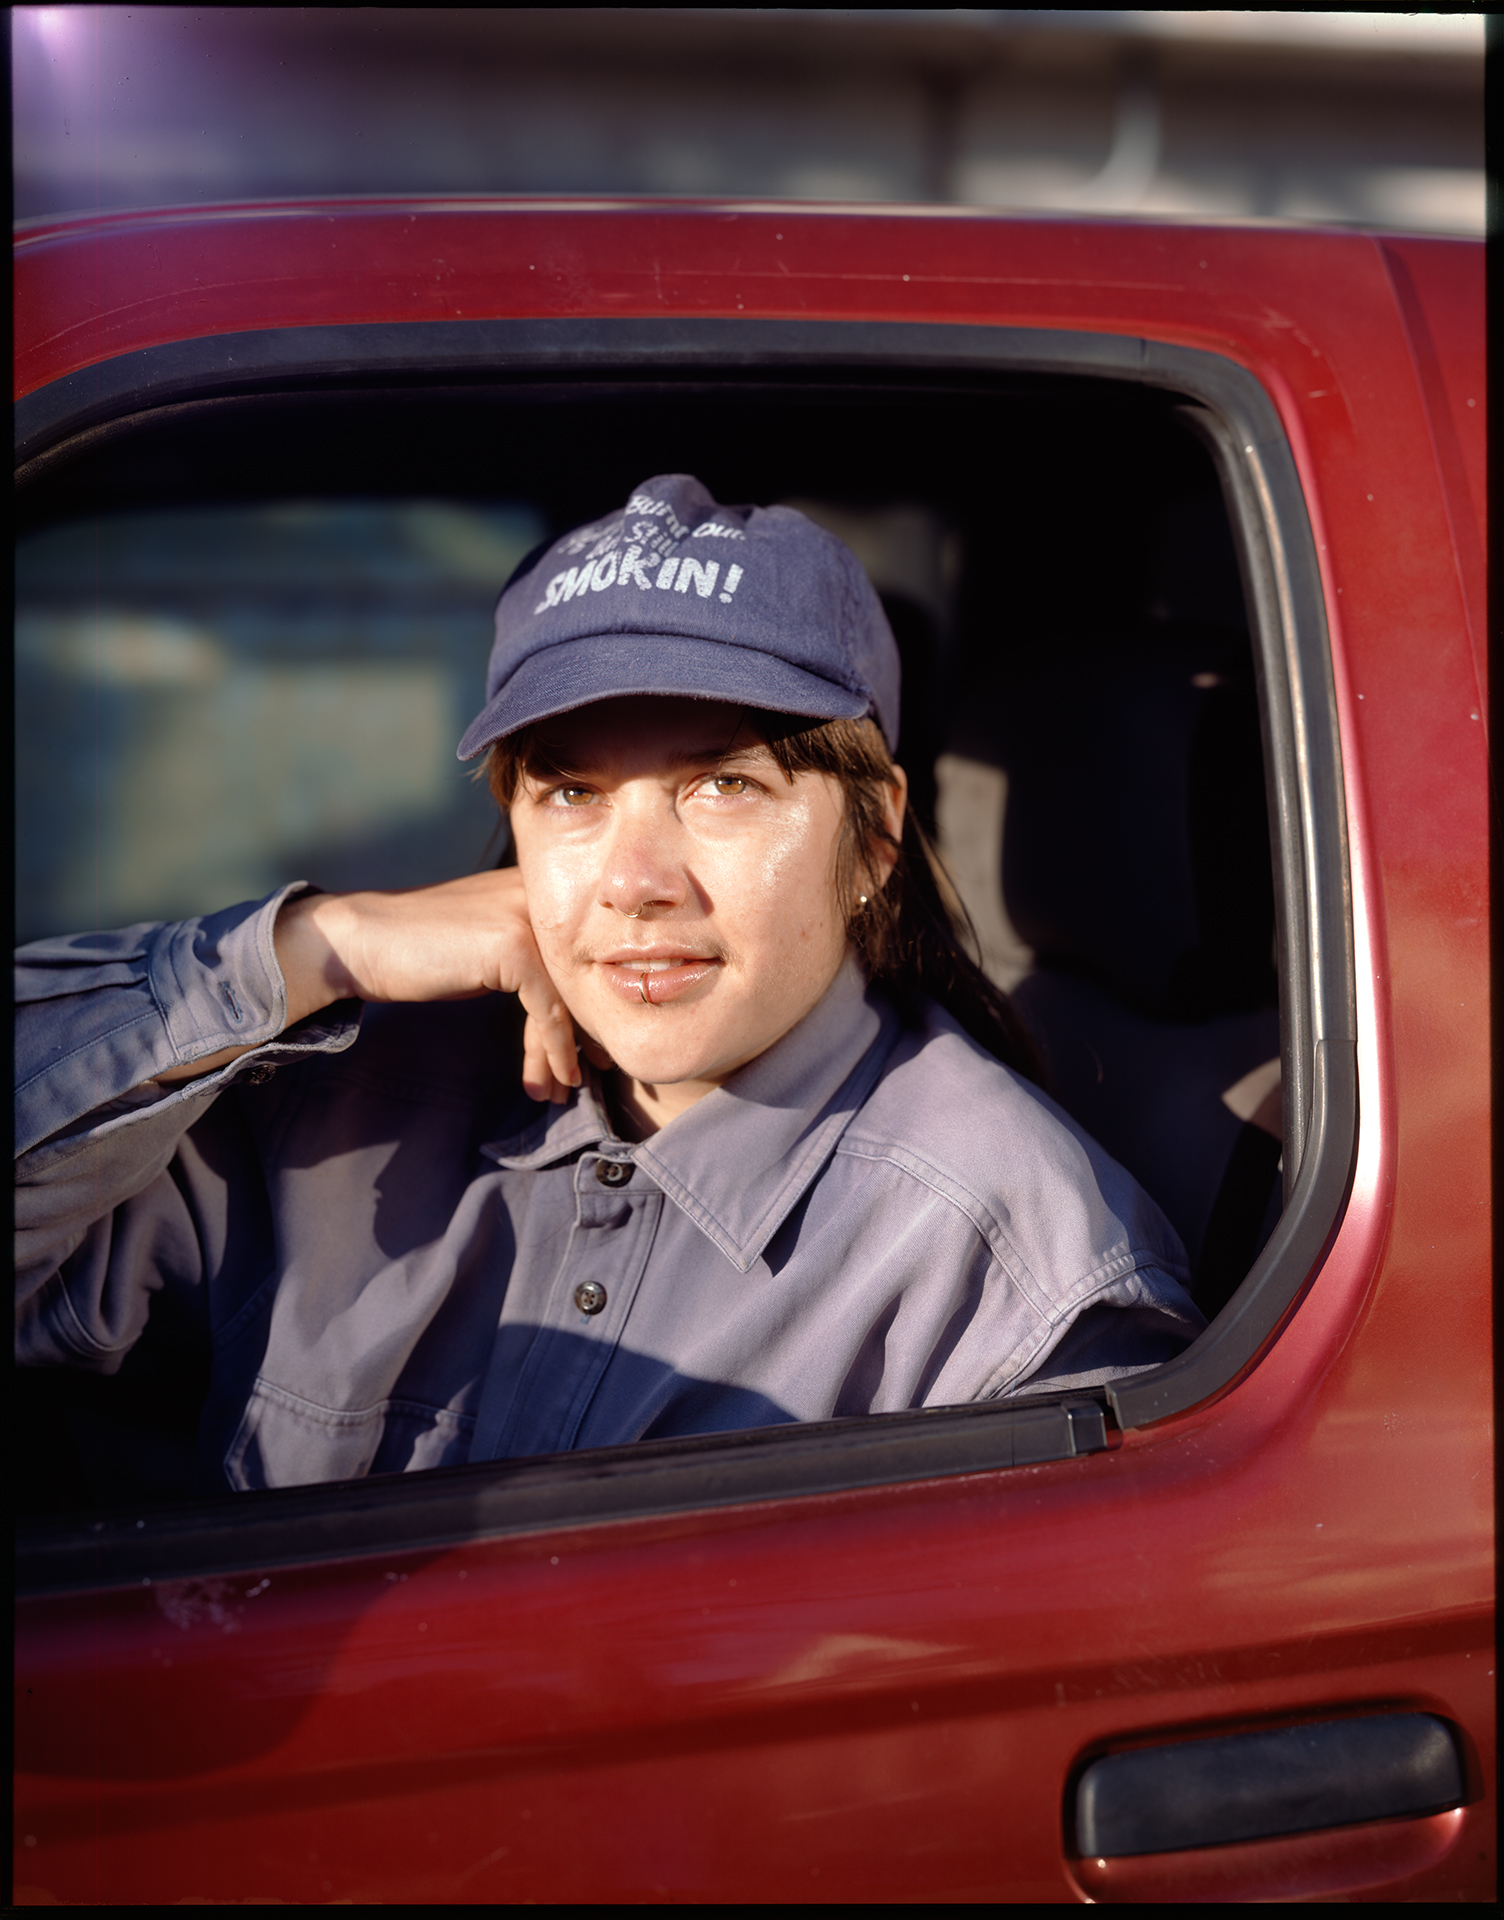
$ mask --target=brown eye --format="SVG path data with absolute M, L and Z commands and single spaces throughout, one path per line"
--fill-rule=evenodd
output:
M 703 776 L 691 790 L 692 797 L 703 799 L 731 800 L 749 798 L 762 791 L 757 781 L 740 775 L 721 774 Z

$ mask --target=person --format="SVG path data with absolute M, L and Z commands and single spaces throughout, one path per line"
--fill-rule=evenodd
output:
M 1100 1383 L 1168 1360 L 1200 1330 L 1180 1242 L 1150 1199 L 1032 1083 L 1028 1043 L 1006 1000 L 963 951 L 892 755 L 899 692 L 896 648 L 876 596 L 850 550 L 793 509 L 721 506 L 689 475 L 648 479 L 621 509 L 530 556 L 499 599 L 485 705 L 459 747 L 482 764 L 510 824 L 516 864 L 417 890 L 328 894 L 301 882 L 204 918 L 38 942 L 20 952 L 19 1364 L 114 1372 L 161 1327 L 191 1330 L 207 1375 L 193 1478 L 197 1492 L 281 1486 L 765 1425 L 1010 1397 Z

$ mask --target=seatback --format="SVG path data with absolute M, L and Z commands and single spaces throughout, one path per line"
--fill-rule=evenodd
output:
M 1279 1031 L 1271 870 L 1257 703 L 1248 641 L 1237 629 L 1209 621 L 1147 619 L 1128 628 L 1040 638 L 1016 663 L 1000 713 L 997 751 L 1008 782 L 1000 884 L 1008 918 L 1034 955 L 1034 971 L 1014 988 L 1014 999 L 1044 1051 L 1060 1102 L 1155 1196 L 1186 1242 L 1203 1305 L 1214 1312 L 1236 1285 L 1277 1217 Z

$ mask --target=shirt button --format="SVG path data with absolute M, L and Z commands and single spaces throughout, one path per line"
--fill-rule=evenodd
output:
M 611 1188 L 622 1187 L 630 1181 L 633 1171 L 632 1163 L 601 1158 L 597 1160 L 594 1170 L 596 1179 L 603 1185 Z
M 578 1309 L 585 1315 L 595 1315 L 602 1311 L 607 1303 L 607 1292 L 603 1286 L 595 1282 L 583 1282 L 577 1286 L 574 1292 L 574 1301 Z

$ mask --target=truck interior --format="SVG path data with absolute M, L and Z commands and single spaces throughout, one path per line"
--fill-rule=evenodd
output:
M 173 917 L 230 904 L 213 886 L 303 877 L 327 886 L 417 885 L 494 862 L 502 849 L 483 794 L 452 762 L 454 739 L 480 698 L 495 593 L 527 547 L 618 505 L 648 475 L 690 471 L 722 501 L 797 504 L 853 545 L 883 598 L 904 658 L 901 763 L 988 966 L 1035 1033 L 1055 1097 L 1158 1201 L 1184 1240 L 1207 1318 L 1223 1314 L 1278 1223 L 1289 1185 L 1281 1107 L 1282 952 L 1269 731 L 1247 573 L 1198 409 L 1172 390 L 1078 374 L 736 369 L 669 377 L 661 370 L 443 380 L 409 377 L 190 399 L 113 419 L 35 461 L 23 491 L 17 572 L 22 778 L 19 922 L 23 939 L 81 929 L 88 899 L 117 900 L 97 871 L 112 847 L 141 879 L 125 919 Z M 114 1374 L 23 1377 L 24 1509 L 72 1514 L 180 1498 L 207 1369 L 193 1329 L 160 1325 Z M 223 789 L 201 793 L 191 859 L 181 803 L 141 775 L 189 736 L 213 737 Z M 404 775 L 411 805 L 380 804 L 396 766 L 381 734 L 340 741 L 335 714 L 405 712 L 434 771 Z M 321 749 L 299 756 L 276 734 L 275 713 L 311 700 L 326 717 Z M 234 814 L 240 852 L 213 854 L 216 809 Z M 364 685 L 366 708 L 337 694 Z

